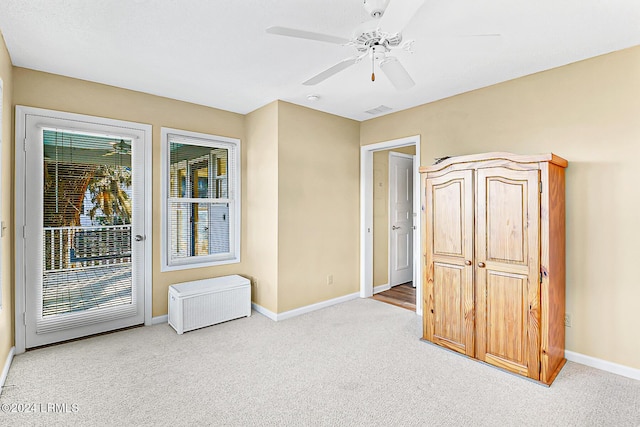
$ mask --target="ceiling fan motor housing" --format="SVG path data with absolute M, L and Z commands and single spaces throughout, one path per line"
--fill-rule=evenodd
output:
M 354 36 L 353 38 L 356 49 L 360 52 L 366 52 L 375 45 L 383 45 L 386 49 L 397 47 L 402 43 L 402 33 L 393 34 L 389 34 L 380 30 L 378 20 L 370 20 L 359 25 L 354 32 Z

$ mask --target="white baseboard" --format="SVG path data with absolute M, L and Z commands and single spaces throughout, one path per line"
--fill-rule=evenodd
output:
M 376 294 L 391 289 L 391 287 L 389 284 L 385 284 L 383 285 L 375 286 L 373 289 L 373 294 Z
M 274 321 L 277 321 L 277 314 L 253 302 L 251 303 L 252 309 L 261 314 Z
M 0 394 L 1 396 L 3 390 L 6 379 L 8 375 L 9 370 L 15 353 L 15 347 L 11 347 L 11 348 L 7 356 L 2 373 L 0 377 Z
M 154 325 L 165 323 L 168 323 L 168 315 L 160 315 L 162 316 L 152 317 L 151 324 Z
M 600 359 L 571 351 L 565 350 L 565 358 L 570 361 L 588 366 L 605 371 L 638 380 L 640 380 L 640 369 L 637 369 Z
M 317 310 L 348 301 L 354 299 L 359 298 L 359 292 L 355 292 L 357 293 L 350 294 L 321 302 L 280 313 L 277 316 L 277 320 L 284 320 L 293 317 L 297 316 Z
M 257 304 L 252 303 L 252 308 L 256 311 L 275 321 L 281 321 L 327 307 L 354 299 L 359 298 L 359 292 L 350 294 L 324 301 L 295 309 L 280 313 L 275 313 Z

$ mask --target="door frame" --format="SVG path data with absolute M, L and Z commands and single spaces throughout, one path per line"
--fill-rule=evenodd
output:
M 416 159 L 420 159 L 420 134 L 407 137 L 361 146 L 360 179 L 360 298 L 367 298 L 373 296 L 373 167 L 373 152 L 382 150 L 415 145 L 416 149 Z M 420 259 L 422 253 L 421 222 L 419 216 L 414 233 L 414 253 L 413 278 L 416 285 L 416 314 L 422 315 L 422 304 L 418 303 L 422 300 L 422 263 Z M 421 197 L 420 178 L 419 173 L 414 169 L 414 212 L 420 215 L 423 202 Z
M 394 286 L 392 279 L 392 233 L 392 217 L 391 213 L 393 197 L 397 189 L 391 186 L 391 172 L 388 175 L 388 182 L 387 184 L 389 189 L 388 196 L 388 236 L 388 282 L 390 288 Z M 415 175 L 416 171 L 416 155 L 413 155 L 390 151 L 389 154 L 389 171 L 391 168 L 391 157 L 403 158 L 412 160 L 412 174 Z M 416 237 L 415 232 L 418 228 L 416 223 L 420 221 L 420 217 L 416 218 L 413 218 L 414 234 L 412 237 L 412 251 L 415 250 L 415 245 L 413 241 Z M 415 198 L 415 191 L 412 197 L 413 212 L 416 213 L 414 200 Z M 412 252 L 412 268 L 414 271 L 415 257 Z M 417 284 L 414 282 L 415 287 L 417 288 Z
M 25 240 L 20 236 L 24 236 L 26 206 L 24 198 L 19 197 L 25 194 L 26 128 L 26 116 L 35 116 L 108 126 L 112 126 L 142 133 L 142 152 L 144 156 L 144 224 L 145 239 L 144 244 L 144 325 L 152 325 L 152 170 L 152 125 L 106 118 L 17 105 L 15 112 L 15 201 L 15 279 L 15 354 L 25 353 L 26 347 L 26 295 L 25 272 Z

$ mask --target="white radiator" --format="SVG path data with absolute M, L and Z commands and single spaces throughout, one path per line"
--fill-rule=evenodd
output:
M 180 335 L 184 332 L 204 327 L 242 317 L 247 317 L 251 315 L 251 289 L 249 280 L 237 275 L 226 276 L 182 283 L 169 286 L 168 297 L 168 322 Z

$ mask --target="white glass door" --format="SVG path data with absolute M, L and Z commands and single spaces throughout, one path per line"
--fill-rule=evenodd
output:
M 120 328 L 144 323 L 144 277 L 145 273 L 144 196 L 145 164 L 142 144 L 144 140 L 129 129 L 99 124 L 32 115 L 26 115 L 25 126 L 24 210 L 25 346 L 29 348 Z

